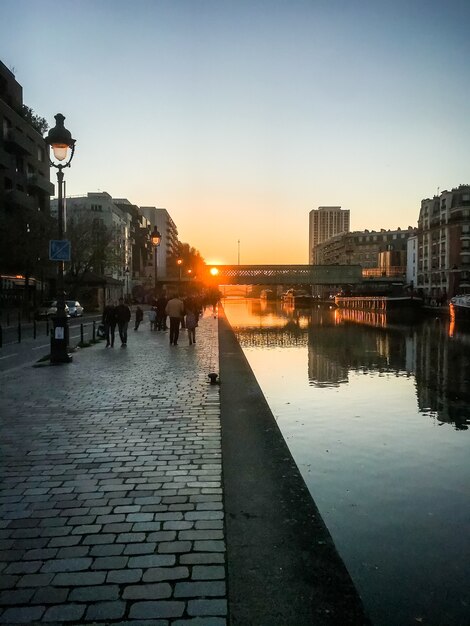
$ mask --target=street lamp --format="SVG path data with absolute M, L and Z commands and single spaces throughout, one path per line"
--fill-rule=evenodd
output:
M 60 163 L 55 163 L 49 155 L 50 166 L 57 168 L 58 194 L 58 241 L 54 246 L 54 255 L 51 241 L 51 258 L 58 261 L 57 294 L 57 311 L 54 320 L 54 326 L 51 338 L 51 349 L 50 360 L 51 364 L 69 363 L 72 359 L 68 352 L 68 342 L 69 338 L 67 317 L 65 311 L 64 260 L 70 261 L 70 251 L 69 242 L 64 240 L 64 236 L 66 229 L 64 214 L 63 187 L 63 169 L 70 166 L 75 150 L 75 142 L 70 133 L 64 126 L 65 117 L 59 113 L 55 115 L 56 125 L 49 132 L 44 142 L 52 149 L 54 157 Z M 69 158 L 67 152 L 71 150 Z
M 176 262 L 179 267 L 179 283 L 181 283 L 181 276 L 183 260 L 180 258 L 178 258 Z
M 158 248 L 161 242 L 161 235 L 157 228 L 156 224 L 151 235 L 151 241 L 154 248 L 154 285 L 155 299 L 157 296 L 157 261 L 158 257 L 157 254 Z

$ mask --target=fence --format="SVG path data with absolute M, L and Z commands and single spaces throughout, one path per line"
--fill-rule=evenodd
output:
M 22 318 L 21 313 L 17 312 L 16 319 L 11 315 L 5 316 L 5 321 L 0 320 L 0 348 L 7 344 L 17 343 L 21 343 L 26 340 L 35 340 L 39 338 L 49 337 L 53 326 L 52 320 L 48 319 L 43 321 L 33 320 L 32 322 L 26 321 Z M 80 333 L 80 340 L 78 344 L 83 346 L 90 342 L 93 343 L 97 341 L 97 320 L 91 320 L 88 322 L 83 322 L 69 327 L 69 337 L 71 330 L 79 329 Z M 72 348 L 72 339 L 69 339 L 69 344 Z

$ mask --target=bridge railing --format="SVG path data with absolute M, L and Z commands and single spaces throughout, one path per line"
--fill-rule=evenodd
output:
M 264 285 L 273 284 L 295 285 L 306 284 L 342 285 L 347 284 L 357 284 L 362 282 L 362 269 L 360 265 L 218 265 L 216 266 L 208 266 L 208 277 L 218 284 L 260 284 Z

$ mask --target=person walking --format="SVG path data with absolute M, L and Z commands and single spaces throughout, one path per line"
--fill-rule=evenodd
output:
M 168 301 L 163 292 L 158 298 L 156 302 L 156 324 L 157 330 L 167 330 L 166 319 L 166 306 Z
M 141 322 L 142 322 L 143 318 L 143 311 L 141 307 L 139 306 L 137 306 L 135 316 L 135 324 L 134 331 L 137 331 Z
M 122 343 L 121 347 L 127 347 L 127 334 L 128 324 L 131 318 L 131 312 L 129 307 L 125 304 L 123 298 L 119 298 L 119 303 L 116 309 L 116 316 L 119 334 Z
M 112 300 L 109 300 L 104 308 L 102 318 L 102 322 L 104 326 L 105 331 L 106 343 L 106 348 L 110 347 L 114 347 L 115 331 L 116 326 L 117 322 L 116 313 L 116 308 Z
M 189 345 L 196 344 L 196 330 L 195 330 L 198 325 L 198 312 L 194 302 L 192 302 L 185 305 L 187 306 L 185 320 L 185 324 L 187 331 L 188 335 Z
M 165 313 L 169 316 L 170 320 L 170 345 L 178 345 L 179 329 L 181 320 L 184 316 L 184 306 L 183 302 L 178 295 L 176 295 L 169 300 L 167 304 L 165 309 Z

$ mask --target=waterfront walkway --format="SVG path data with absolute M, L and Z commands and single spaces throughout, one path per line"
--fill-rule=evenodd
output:
M 177 347 L 168 346 L 168 332 L 151 332 L 145 321 L 137 333 L 130 329 L 128 347 L 106 349 L 103 343 L 75 352 L 73 363 L 62 366 L 23 367 L 0 374 L 1 457 L 0 526 L 0 624 L 71 624 L 237 626 L 303 626 L 309 624 L 367 624 L 359 599 L 234 336 L 226 322 L 207 315 L 200 321 L 196 345 L 190 346 L 184 331 Z M 220 371 L 223 378 L 221 386 L 209 384 L 208 373 Z

